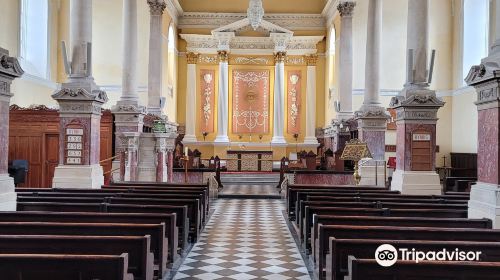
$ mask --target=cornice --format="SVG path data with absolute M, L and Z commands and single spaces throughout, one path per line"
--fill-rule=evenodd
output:
M 325 26 L 328 27 L 333 24 L 333 20 L 338 13 L 338 11 L 337 7 L 340 1 L 338 0 L 328 0 L 321 14 L 324 18 Z
M 191 28 L 216 29 L 233 23 L 246 18 L 246 13 L 215 13 L 193 12 L 186 12 L 179 18 L 179 22 L 178 24 L 179 28 Z M 324 30 L 326 24 L 323 15 L 319 14 L 265 14 L 263 19 L 278 26 L 285 26 L 292 31 L 297 30 Z
M 168 13 L 171 17 L 175 24 L 178 25 L 179 19 L 181 18 L 184 13 L 184 12 L 178 0 L 165 0 L 166 2 L 166 9 Z
M 231 53 L 236 54 L 260 55 L 267 54 L 274 54 L 276 51 L 276 38 L 270 37 L 256 37 L 234 36 L 229 43 L 229 49 Z M 219 41 L 216 36 L 212 35 L 180 34 L 181 38 L 187 42 L 187 51 L 190 52 L 205 54 L 216 54 L 219 46 Z M 317 44 L 323 40 L 324 36 L 291 36 L 287 42 L 285 50 L 288 55 L 307 55 L 316 54 L 317 50 Z

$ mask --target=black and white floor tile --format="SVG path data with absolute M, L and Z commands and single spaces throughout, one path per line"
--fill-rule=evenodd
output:
M 272 195 L 279 195 L 279 189 L 274 185 L 252 184 L 238 184 L 236 185 L 225 185 L 220 194 L 225 195 L 261 195 L 265 196 Z
M 250 199 L 219 199 L 215 204 L 215 211 L 205 229 L 200 240 L 193 248 L 186 258 L 173 279 L 201 279 L 205 280 L 218 279 L 236 279 L 240 280 L 255 279 L 270 279 L 274 280 L 289 279 L 311 280 L 310 276 L 282 215 L 283 204 L 282 200 Z

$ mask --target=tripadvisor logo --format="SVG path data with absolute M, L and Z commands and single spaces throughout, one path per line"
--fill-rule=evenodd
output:
M 405 261 L 415 261 L 417 264 L 421 261 L 480 261 L 480 256 L 482 252 L 478 251 L 463 251 L 458 249 L 452 250 L 443 249 L 439 251 L 429 251 L 425 252 L 414 249 L 401 248 L 397 249 L 393 246 L 389 244 L 384 244 L 379 246 L 375 252 L 375 259 L 380 266 L 389 267 L 395 264 L 398 259 Z

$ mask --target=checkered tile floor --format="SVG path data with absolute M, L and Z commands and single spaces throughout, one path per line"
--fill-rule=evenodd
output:
M 219 199 L 215 204 L 215 211 L 205 229 L 200 240 L 192 249 L 174 277 L 174 279 L 236 279 L 240 280 L 253 279 L 270 279 L 274 280 L 289 279 L 311 280 L 303 260 L 289 231 L 281 212 L 284 206 L 282 201 L 278 200 L 252 199 Z
M 224 195 L 279 195 L 279 189 L 274 185 L 269 185 L 247 184 L 239 184 L 231 185 L 227 184 L 229 185 L 224 185 L 224 187 L 220 193 Z

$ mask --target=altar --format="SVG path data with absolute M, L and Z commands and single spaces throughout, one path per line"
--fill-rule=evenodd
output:
M 228 171 L 272 171 L 273 165 L 273 151 L 261 151 L 239 150 L 227 150 L 227 162 L 226 166 Z

